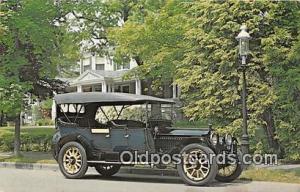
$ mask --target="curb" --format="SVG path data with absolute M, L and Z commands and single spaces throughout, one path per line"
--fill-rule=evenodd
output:
M 52 164 L 33 163 L 29 163 L 11 162 L 0 162 L 0 168 L 12 168 L 21 169 L 38 170 L 51 170 L 55 171 L 59 170 L 59 169 L 58 165 Z
M 120 169 L 119 173 L 126 174 L 148 175 L 167 176 L 178 176 L 178 174 L 176 170 L 167 169 L 147 168 L 140 168 L 128 167 L 124 167 Z M 12 168 L 19 169 L 38 170 L 46 170 L 57 171 L 59 170 L 59 166 L 56 164 L 51 164 L 33 163 L 29 163 L 9 162 L 0 162 L 0 168 Z

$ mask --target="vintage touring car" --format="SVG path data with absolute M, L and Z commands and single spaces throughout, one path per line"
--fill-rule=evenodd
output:
M 59 94 L 54 97 L 56 105 L 56 132 L 53 137 L 53 156 L 57 161 L 63 175 L 67 178 L 80 178 L 84 176 L 88 167 L 94 167 L 103 176 L 111 176 L 117 173 L 121 166 L 133 166 L 139 163 L 136 161 L 131 164 L 130 159 L 138 159 L 144 154 L 150 155 L 155 154 L 160 157 L 167 154 L 171 155 L 178 154 L 177 160 L 182 160 L 174 163 L 172 158 L 169 166 L 160 162 L 155 164 L 151 161 L 142 161 L 151 167 L 165 168 L 170 167 L 176 168 L 180 177 L 189 185 L 206 185 L 215 179 L 222 182 L 230 182 L 237 178 L 242 172 L 242 167 L 237 148 L 237 139 L 229 135 L 222 137 L 215 133 L 210 127 L 206 129 L 201 129 L 183 128 L 179 129 L 172 127 L 172 119 L 174 119 L 173 106 L 173 101 L 144 95 L 136 95 L 124 93 L 110 93 L 91 92 L 87 93 L 73 93 Z M 224 154 L 225 160 L 221 163 L 217 163 L 216 158 L 216 154 Z M 235 163 L 228 163 L 227 154 L 234 154 Z M 133 158 L 128 153 L 132 152 Z M 207 158 L 209 154 L 213 158 Z M 205 161 L 203 155 L 206 155 Z M 125 151 L 126 155 L 122 156 Z

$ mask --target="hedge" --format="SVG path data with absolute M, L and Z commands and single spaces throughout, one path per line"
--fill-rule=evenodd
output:
M 21 151 L 32 151 L 49 152 L 51 149 L 51 143 L 52 137 L 55 131 L 55 129 L 51 128 L 27 128 L 29 129 L 25 129 L 21 130 Z M 0 128 L 0 152 L 6 152 L 13 151 L 14 145 L 14 133 L 13 129 L 8 129 Z

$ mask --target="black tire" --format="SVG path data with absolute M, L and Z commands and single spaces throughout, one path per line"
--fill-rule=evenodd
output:
M 192 179 L 193 174 L 193 170 L 197 171 L 201 169 L 202 174 L 203 173 L 201 168 L 203 164 L 199 163 L 201 167 L 193 169 L 191 174 L 187 172 L 189 171 L 184 171 L 190 169 L 185 167 L 189 166 L 184 164 L 183 158 L 180 160 L 182 160 L 181 164 L 177 164 L 177 170 L 179 175 L 186 184 L 196 186 L 200 186 L 207 185 L 213 181 L 216 176 L 218 170 L 215 156 L 212 156 L 211 160 L 213 161 L 209 163 L 209 157 L 208 159 L 207 168 L 204 168 L 207 170 L 206 175 L 201 179 L 200 177 L 200 180 L 196 180 L 197 178 Z M 209 148 L 208 147 L 197 144 L 189 144 L 182 149 L 180 153 L 181 155 L 186 154 L 190 154 L 190 152 L 192 152 L 196 150 L 200 150 L 202 154 L 205 154 L 208 158 L 211 154 L 214 155 L 214 152 Z M 199 176 L 198 174 L 197 172 L 197 176 Z
M 243 166 L 244 167 L 242 163 L 242 155 L 241 151 L 238 151 L 238 160 L 234 166 L 235 169 L 228 175 L 222 175 L 220 170 L 224 168 L 221 165 L 220 167 L 217 174 L 215 179 L 220 182 L 231 182 L 237 179 L 241 174 L 243 170 Z M 228 165 L 227 167 L 231 166 L 232 168 L 232 165 Z
M 95 165 L 95 168 L 98 173 L 105 177 L 109 177 L 117 173 L 120 169 L 121 165 L 115 164 L 114 165 L 108 164 L 99 164 Z
M 64 145 L 59 152 L 58 159 L 59 166 L 62 173 L 66 178 L 71 179 L 75 179 L 82 178 L 85 174 L 88 168 L 86 152 L 82 145 L 76 142 L 69 142 L 65 144 Z M 77 155 L 76 157 L 75 152 L 75 150 Z M 73 150 L 73 153 L 70 152 Z

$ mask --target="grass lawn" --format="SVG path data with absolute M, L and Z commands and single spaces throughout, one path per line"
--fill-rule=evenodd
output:
M 240 179 L 244 180 L 263 181 L 283 182 L 288 183 L 296 183 L 300 184 L 300 168 L 288 169 L 281 169 L 275 170 L 271 169 L 267 169 L 259 168 L 261 169 L 255 168 L 251 168 L 245 171 L 244 171 L 240 177 Z

